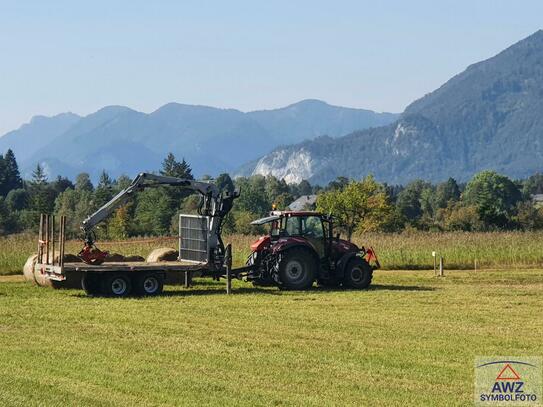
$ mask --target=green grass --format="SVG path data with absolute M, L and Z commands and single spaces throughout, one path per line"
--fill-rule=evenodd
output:
M 371 246 L 375 249 L 384 269 L 433 269 L 432 251 L 436 251 L 438 256 L 444 256 L 446 269 L 473 269 L 477 259 L 478 268 L 536 268 L 543 267 L 543 232 L 512 232 L 466 233 L 462 232 L 446 233 L 405 232 L 397 234 L 370 233 L 353 239 L 358 245 Z M 18 235 L 0 238 L 0 274 L 19 274 L 28 257 L 37 250 L 36 237 L 31 235 Z M 155 247 L 177 247 L 177 241 L 170 239 L 153 238 L 147 239 L 136 238 L 118 242 L 97 242 L 101 249 L 128 255 L 136 254 L 146 257 Z M 257 238 L 254 236 L 233 235 L 224 237 L 224 242 L 233 244 L 234 264 L 239 267 L 244 263 L 250 251 L 250 244 Z M 68 253 L 77 253 L 83 244 L 79 241 L 68 241 L 66 249 Z
M 282 292 L 276 289 L 254 289 L 246 283 L 236 282 L 233 296 L 223 294 L 224 284 L 201 280 L 191 289 L 169 287 L 165 296 L 156 298 L 126 299 L 86 298 L 80 290 L 55 290 L 35 287 L 14 276 L 0 278 L 0 399 L 3 405 L 104 405 L 279 405 L 464 406 L 472 403 L 474 357 L 478 355 L 543 355 L 543 320 L 541 312 L 543 289 L 543 271 L 521 270 L 470 272 L 448 272 L 444 278 L 436 278 L 428 271 L 376 272 L 372 289 L 365 291 L 330 291 L 315 289 L 308 292 Z

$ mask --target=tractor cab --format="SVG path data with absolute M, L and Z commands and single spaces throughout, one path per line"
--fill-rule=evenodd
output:
M 251 224 L 256 225 L 270 224 L 269 235 L 261 238 L 256 242 L 252 246 L 253 251 L 266 246 L 280 242 L 286 242 L 293 239 L 297 240 L 302 239 L 308 242 L 318 254 L 321 259 L 329 255 L 332 239 L 332 225 L 331 218 L 320 213 L 316 212 L 272 211 L 270 216 L 253 221 Z
M 308 211 L 272 211 L 268 216 L 251 222 L 252 225 L 270 224 L 269 234 L 260 238 L 251 245 L 252 252 L 246 264 L 253 270 L 253 283 L 260 285 L 274 284 L 287 289 L 304 289 L 310 287 L 315 280 L 321 285 L 330 286 L 342 285 L 354 288 L 366 288 L 370 283 L 373 269 L 369 262 L 374 254 L 371 249 L 360 248 L 352 243 L 334 236 L 333 225 L 333 218 L 318 212 Z M 377 268 L 379 263 L 374 257 Z

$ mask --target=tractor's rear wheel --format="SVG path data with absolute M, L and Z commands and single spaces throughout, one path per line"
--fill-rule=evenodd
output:
M 281 259 L 279 265 L 279 275 L 282 288 L 293 290 L 302 290 L 310 288 L 314 281 L 316 263 L 312 255 L 307 250 L 301 249 L 290 249 L 281 255 Z
M 343 280 L 344 286 L 356 289 L 363 289 L 368 287 L 371 283 L 372 278 L 373 270 L 367 261 L 359 257 L 355 257 L 346 266 Z

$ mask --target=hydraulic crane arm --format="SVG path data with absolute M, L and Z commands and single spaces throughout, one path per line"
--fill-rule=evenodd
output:
M 155 187 L 165 185 L 179 187 L 200 193 L 204 200 L 203 205 L 204 211 L 203 215 L 210 216 L 215 216 L 213 203 L 217 204 L 220 199 L 220 192 L 216 185 L 210 183 L 173 177 L 157 175 L 148 173 L 140 173 L 132 182 L 128 187 L 121 191 L 109 201 L 88 217 L 82 222 L 81 227 L 87 238 L 89 234 L 95 226 L 107 218 L 117 208 L 125 203 L 136 193 L 146 188 Z

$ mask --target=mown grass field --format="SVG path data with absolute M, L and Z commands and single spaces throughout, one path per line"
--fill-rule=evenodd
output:
M 452 269 L 474 269 L 476 260 L 478 268 L 543 268 L 543 232 L 444 233 L 404 232 L 400 234 L 383 234 L 375 233 L 353 238 L 354 242 L 360 245 L 371 246 L 375 249 L 384 269 L 433 269 L 432 250 L 445 258 L 445 267 Z M 17 235 L 0 238 L 0 274 L 18 274 L 29 255 L 37 251 L 37 237 L 30 235 Z M 156 247 L 177 247 L 176 238 L 135 238 L 124 241 L 111 242 L 103 241 L 97 243 L 101 249 L 126 255 L 140 255 L 145 257 Z M 244 263 L 250 251 L 249 246 L 257 238 L 254 236 L 233 235 L 224 237 L 224 242 L 233 244 L 234 264 L 238 266 Z M 67 241 L 67 253 L 77 253 L 82 245 L 81 241 Z
M 371 289 L 364 291 L 329 291 L 316 288 L 307 292 L 283 292 L 276 289 L 254 289 L 248 283 L 236 282 L 232 296 L 224 295 L 224 284 L 198 279 L 194 288 L 169 287 L 164 297 L 111 299 L 85 297 L 80 290 L 54 290 L 32 286 L 17 276 L 0 276 L 0 405 L 28 406 L 199 405 L 268 405 L 463 406 L 472 404 L 474 357 L 478 355 L 543 355 L 543 270 L 447 271 L 445 278 L 436 278 L 431 271 L 377 271 Z

